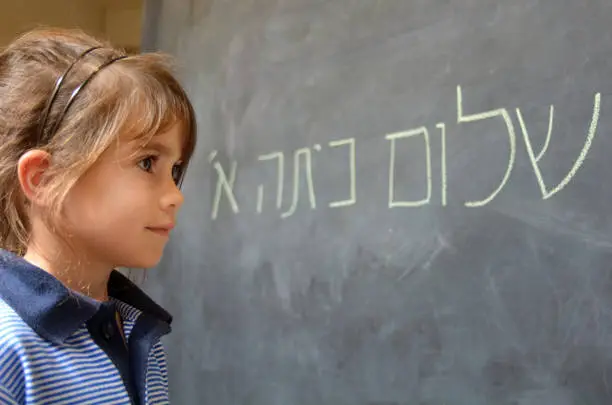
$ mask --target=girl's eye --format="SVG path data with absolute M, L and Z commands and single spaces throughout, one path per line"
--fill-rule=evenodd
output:
M 153 168 L 153 165 L 155 158 L 154 156 L 150 156 L 141 160 L 138 164 L 140 168 L 147 172 L 151 172 Z
M 175 183 L 175 184 L 179 184 L 180 181 L 183 173 L 183 165 L 181 164 L 175 164 L 172 168 L 172 176 Z
M 143 170 L 150 173 L 154 172 L 154 166 L 159 157 L 156 156 L 148 156 L 138 162 L 138 166 Z M 183 175 L 184 168 L 182 163 L 178 163 L 173 165 L 171 171 L 171 175 L 174 182 L 178 185 Z

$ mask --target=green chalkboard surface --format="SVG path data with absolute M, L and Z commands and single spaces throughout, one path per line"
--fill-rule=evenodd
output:
M 612 24 L 612 3 L 608 0 L 469 0 L 452 2 L 443 0 L 148 0 L 144 20 L 144 50 L 162 50 L 177 56 L 180 74 L 198 113 L 199 145 L 184 185 L 186 200 L 175 234 L 158 268 L 148 274 L 144 287 L 174 314 L 173 333 L 166 339 L 172 399 L 176 404 L 255 405 L 555 405 L 612 403 Z

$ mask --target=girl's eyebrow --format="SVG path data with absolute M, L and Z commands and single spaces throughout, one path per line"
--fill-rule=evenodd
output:
M 163 154 L 171 155 L 171 149 L 167 146 L 163 144 L 156 142 L 153 141 L 145 145 L 143 149 L 153 150 L 159 152 Z
M 160 142 L 152 141 L 144 146 L 143 150 L 153 150 L 161 154 L 172 157 L 177 155 L 177 160 L 182 159 L 182 155 L 181 151 L 175 151 L 170 147 Z

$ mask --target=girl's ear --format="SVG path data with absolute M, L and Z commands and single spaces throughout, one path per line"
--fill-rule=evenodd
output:
M 49 153 L 42 150 L 30 150 L 21 156 L 18 162 L 18 177 L 22 192 L 23 192 L 27 200 L 34 204 L 38 204 L 42 203 L 41 196 L 41 181 L 44 171 L 48 169 L 50 162 L 50 157 Z

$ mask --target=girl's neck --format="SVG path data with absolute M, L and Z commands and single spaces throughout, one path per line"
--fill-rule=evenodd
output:
M 68 288 L 97 300 L 102 301 L 108 300 L 108 291 L 107 287 L 112 267 L 98 265 L 97 264 L 74 258 L 68 259 L 62 254 L 52 254 L 30 247 L 23 258 L 30 263 L 42 269 L 56 278 Z
M 68 239 L 57 238 L 57 231 L 51 231 L 46 224 L 36 212 L 30 212 L 31 228 L 30 240 L 24 256 L 25 260 L 42 269 L 56 278 L 68 288 L 97 300 L 104 301 L 108 300 L 108 280 L 113 269 L 112 265 L 95 259 L 93 255 L 87 254 L 86 249 L 78 246 L 72 241 L 73 246 L 68 246 Z

